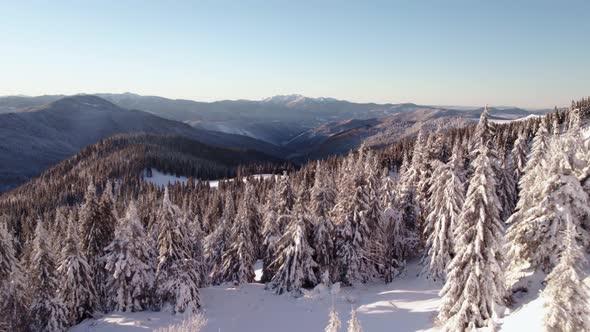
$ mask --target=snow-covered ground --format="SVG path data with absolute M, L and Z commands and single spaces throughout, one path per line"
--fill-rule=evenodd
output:
M 528 120 L 533 118 L 542 117 L 543 115 L 532 114 L 527 116 L 513 119 L 501 119 L 503 120 L 495 119 L 490 119 L 491 122 L 496 123 L 507 123 L 517 121 L 523 121 Z
M 202 310 L 208 322 L 204 332 L 230 332 L 323 331 L 327 322 L 329 308 L 333 301 L 343 323 L 349 319 L 352 305 L 356 308 L 365 331 L 424 331 L 431 328 L 440 301 L 438 294 L 442 285 L 415 277 L 420 268 L 415 264 L 410 266 L 406 276 L 399 278 L 389 285 L 381 283 L 329 289 L 320 286 L 313 290 L 306 291 L 304 297 L 296 298 L 289 295 L 276 295 L 270 291 L 265 290 L 262 284 L 247 284 L 240 287 L 226 286 L 218 286 L 201 289 Z M 138 313 L 113 313 L 96 320 L 88 320 L 72 328 L 71 332 L 121 332 L 146 331 L 180 322 L 182 317 L 163 312 L 140 312 Z
M 442 285 L 416 276 L 421 268 L 415 263 L 411 263 L 406 275 L 387 285 L 381 283 L 329 289 L 320 286 L 313 290 L 306 291 L 304 297 L 296 298 L 289 295 L 278 296 L 266 290 L 262 284 L 247 284 L 240 287 L 226 286 L 218 286 L 201 289 L 202 311 L 208 322 L 203 332 L 284 332 L 323 331 L 328 319 L 328 310 L 333 301 L 345 328 L 352 307 L 357 308 L 359 317 L 365 332 L 395 331 L 399 332 L 422 331 L 437 331 L 433 326 L 440 300 L 438 294 Z M 163 312 L 140 312 L 138 313 L 112 313 L 96 320 L 88 320 L 72 328 L 70 332 L 130 332 L 149 331 L 181 322 L 184 317 Z M 530 292 L 515 296 L 515 304 L 500 321 L 499 331 L 506 332 L 543 331 L 542 324 L 544 313 L 544 299 L 540 296 L 542 276 L 529 279 Z M 261 272 L 261 264 L 257 261 L 256 274 L 259 280 Z M 584 281 L 590 286 L 590 276 Z
M 170 184 L 179 183 L 186 183 L 188 180 L 188 178 L 183 176 L 177 176 L 169 174 L 163 173 L 152 167 L 152 177 L 145 176 L 145 172 L 143 177 L 144 181 L 151 183 L 158 186 L 166 186 Z M 273 174 L 257 174 L 252 176 L 257 179 L 267 179 L 273 176 Z M 221 180 L 210 180 L 208 181 L 210 188 L 217 188 Z M 231 181 L 234 179 L 230 179 L 226 181 Z

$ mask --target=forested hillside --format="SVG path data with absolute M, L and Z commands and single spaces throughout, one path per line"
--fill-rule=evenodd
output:
M 584 130 L 590 111 L 590 99 L 584 99 L 563 110 L 523 121 L 500 124 L 491 123 L 485 110 L 476 125 L 430 132 L 421 130 L 416 139 L 410 138 L 376 151 L 363 147 L 344 156 L 309 163 L 297 170 L 261 155 L 227 150 L 222 153 L 186 139 L 156 136 L 117 136 L 101 141 L 44 173 L 40 178 L 0 197 L 0 296 L 4 299 L 0 312 L 0 327 L 8 331 L 61 331 L 101 312 L 167 311 L 173 313 L 196 313 L 206 300 L 199 288 L 226 283 L 241 285 L 255 281 L 254 262 L 262 261 L 262 281 L 271 293 L 296 296 L 317 285 L 355 287 L 363 283 L 390 283 L 406 272 L 408 261 L 420 258 L 423 276 L 444 282 L 436 327 L 446 331 L 462 331 L 494 326 L 502 307 L 509 307 L 520 292 L 526 292 L 529 272 L 547 273 L 545 295 L 552 300 L 545 322 L 548 327 L 570 326 L 572 331 L 590 330 L 588 293 L 580 279 L 584 253 L 590 251 L 590 147 Z M 144 182 L 141 177 L 146 168 L 192 177 L 187 183 L 161 187 Z M 236 176 L 240 179 L 212 188 L 197 180 Z M 247 175 L 273 172 L 280 175 L 259 181 Z

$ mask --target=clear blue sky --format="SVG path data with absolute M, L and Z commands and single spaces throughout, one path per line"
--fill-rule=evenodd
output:
M 33 95 L 62 93 L 131 92 L 208 101 L 222 99 L 258 99 L 273 95 L 298 93 L 314 97 L 327 96 L 356 101 L 395 102 L 448 105 L 513 105 L 525 107 L 551 107 L 555 105 L 568 105 L 570 100 L 590 94 L 590 0 L 492 1 L 410 1 L 270 1 L 149 1 L 145 0 L 95 1 L 0 1 L 0 95 L 19 94 Z

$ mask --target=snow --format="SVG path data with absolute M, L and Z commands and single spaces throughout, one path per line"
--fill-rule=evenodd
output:
M 188 178 L 183 176 L 179 176 L 163 173 L 152 167 L 152 177 L 147 177 L 144 171 L 143 179 L 147 182 L 161 187 L 166 186 L 170 184 L 179 183 L 185 184 L 188 180 Z M 233 181 L 233 177 L 232 179 L 222 180 L 211 180 L 207 181 L 211 188 L 218 188 L 220 181 Z M 269 174 L 256 174 L 252 176 L 256 179 L 267 179 L 277 175 Z M 246 181 L 246 179 L 243 180 Z
M 532 114 L 527 116 L 511 119 L 490 119 L 490 122 L 497 123 L 506 123 L 518 121 L 523 121 L 535 118 L 541 117 L 544 115 Z
M 179 183 L 185 183 L 189 180 L 187 177 L 171 175 L 163 173 L 152 167 L 152 177 L 147 177 L 144 172 L 143 180 L 147 182 L 151 183 L 158 186 L 166 186 L 170 184 Z
M 255 276 L 254 280 L 257 282 L 259 282 L 262 278 L 263 272 L 262 268 L 263 264 L 262 260 L 257 260 L 255 264 L 254 263 Z
M 276 295 L 262 284 L 251 283 L 239 287 L 229 286 L 215 286 L 201 289 L 202 310 L 209 323 L 202 332 L 239 332 L 252 331 L 261 332 L 322 331 L 327 323 L 329 308 L 333 301 L 341 320 L 345 323 L 350 317 L 351 306 L 357 308 L 357 313 L 365 332 L 391 331 L 394 326 L 396 331 L 426 331 L 432 327 L 439 303 L 438 293 L 442 285 L 417 277 L 420 267 L 413 262 L 406 276 L 402 277 L 387 285 L 379 282 L 340 288 L 338 284 L 332 287 L 320 286 L 313 290 L 305 291 L 304 296 L 296 298 L 288 294 Z M 96 320 L 87 320 L 71 329 L 70 332 L 121 332 L 146 331 L 180 322 L 183 317 L 163 312 L 139 312 L 137 313 L 112 313 Z
M 340 331 L 345 331 L 345 324 L 350 318 L 351 307 L 357 308 L 357 313 L 365 332 L 398 331 L 396 332 L 424 331 L 434 332 L 438 330 L 433 326 L 440 301 L 438 294 L 442 285 L 417 276 L 422 268 L 415 262 L 411 262 L 406 274 L 387 285 L 382 283 L 360 284 L 353 287 L 341 287 L 338 283 L 329 288 L 321 284 L 312 290 L 306 290 L 301 298 L 295 298 L 287 294 L 275 295 L 262 284 L 253 283 L 240 286 L 215 286 L 201 289 L 202 311 L 208 322 L 203 332 L 276 332 L 322 331 L 328 321 L 329 306 L 333 303 L 344 326 Z M 130 332 L 149 331 L 181 322 L 186 317 L 162 312 L 138 312 L 136 313 L 112 313 L 94 320 L 87 320 L 71 329 L 70 332 Z M 543 331 L 544 298 L 541 296 L 543 275 L 528 276 L 529 292 L 517 294 L 514 298 L 516 302 L 504 318 L 499 321 L 499 332 Z M 261 263 L 257 262 L 255 268 L 258 277 L 261 272 Z M 590 276 L 584 280 L 590 287 Z

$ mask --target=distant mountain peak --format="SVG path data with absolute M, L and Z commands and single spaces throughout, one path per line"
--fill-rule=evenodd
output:
M 79 95 L 70 96 L 62 98 L 52 102 L 48 105 L 52 108 L 81 109 L 120 110 L 122 110 L 121 108 L 111 102 L 99 97 L 93 95 L 83 94 L 77 94 Z
M 288 107 L 295 107 L 299 105 L 308 103 L 312 102 L 317 103 L 321 103 L 334 102 L 338 101 L 337 99 L 328 97 L 316 97 L 318 98 L 307 97 L 300 94 L 292 94 L 288 95 L 278 95 L 271 97 L 263 99 L 262 101 L 267 103 L 282 104 Z

